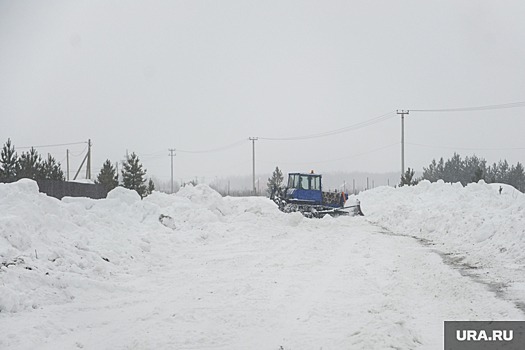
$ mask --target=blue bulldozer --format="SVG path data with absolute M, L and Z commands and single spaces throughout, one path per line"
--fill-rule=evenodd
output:
M 322 175 L 312 173 L 289 173 L 287 185 L 277 189 L 271 194 L 271 198 L 278 206 L 281 211 L 286 212 L 301 212 L 304 216 L 312 218 L 320 218 L 326 215 L 336 216 L 345 215 L 363 215 L 359 201 L 354 205 L 346 206 L 345 205 L 349 195 L 343 191 L 323 191 L 322 182 Z

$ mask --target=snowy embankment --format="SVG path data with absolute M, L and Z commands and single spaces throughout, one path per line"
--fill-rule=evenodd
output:
M 506 289 L 510 297 L 523 303 L 525 299 L 525 195 L 511 186 L 503 184 L 487 184 L 482 180 L 478 183 L 471 183 L 464 187 L 459 183 L 445 183 L 441 180 L 434 184 L 424 180 L 416 186 L 407 186 L 399 188 L 381 187 L 363 192 L 359 194 L 363 210 L 369 220 L 383 226 L 397 234 L 413 236 L 431 241 L 442 252 L 456 256 L 455 261 L 462 263 L 465 267 L 478 270 L 476 274 L 488 282 L 498 284 Z M 501 185 L 502 191 L 498 193 Z
M 0 184 L 0 312 L 15 312 L 47 305 L 72 301 L 77 293 L 102 290 L 113 291 L 116 287 L 112 281 L 116 275 L 134 275 L 133 269 L 152 265 L 165 258 L 151 251 L 152 242 L 172 245 L 174 250 L 183 245 L 185 241 L 206 240 L 218 232 L 212 228 L 225 215 L 237 209 L 248 216 L 250 209 L 250 201 L 245 202 L 243 207 L 227 206 L 219 194 L 206 186 L 184 188 L 175 196 L 155 193 L 143 200 L 134 192 L 119 187 L 109 193 L 106 200 L 66 197 L 61 201 L 38 192 L 38 185 L 33 181 L 24 179 L 12 184 Z M 296 215 L 291 217 L 281 216 L 281 220 L 298 223 L 302 218 Z M 267 203 L 270 210 L 274 209 L 271 203 Z M 265 208 L 254 208 L 259 212 Z M 184 231 L 184 235 L 174 233 Z
M 380 188 L 360 194 L 366 217 L 306 219 L 299 213 L 284 214 L 267 198 L 224 198 L 205 185 L 183 188 L 175 195 L 155 193 L 143 200 L 134 192 L 118 188 L 109 193 L 107 199 L 65 198 L 61 201 L 39 193 L 35 181 L 23 180 L 12 184 L 0 184 L 0 348 L 19 349 L 271 349 L 431 349 L 442 348 L 443 320 L 521 320 L 524 314 L 513 304 L 447 266 L 433 250 L 411 238 L 393 235 L 381 225 L 401 235 L 415 235 L 441 242 L 443 250 L 453 249 L 474 258 L 495 250 L 507 265 L 517 266 L 522 263 L 520 251 L 510 243 L 523 246 L 518 237 L 511 241 L 506 230 L 479 237 L 472 221 L 483 220 L 482 203 L 495 189 L 480 184 L 465 189 L 445 184 L 422 184 L 413 188 Z M 518 195 L 506 188 L 501 196 L 490 197 L 502 207 L 500 215 L 517 220 L 513 210 L 520 210 Z M 459 237 L 457 225 L 470 237 L 478 237 L 471 246 Z M 470 198 L 471 204 L 460 207 L 459 198 Z M 495 226 L 499 215 L 484 218 Z M 510 245 L 500 247 L 502 238 Z

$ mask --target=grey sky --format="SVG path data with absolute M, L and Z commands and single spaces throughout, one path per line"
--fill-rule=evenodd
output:
M 121 161 L 127 150 L 137 152 L 150 175 L 169 180 L 171 166 L 167 148 L 194 151 L 214 149 L 245 140 L 221 152 L 199 153 L 178 152 L 175 161 L 176 179 L 251 174 L 251 144 L 247 137 L 285 137 L 315 134 L 356 124 L 396 110 L 477 106 L 525 101 L 525 2 L 516 1 L 231 1 L 0 1 L 0 143 L 10 137 L 16 146 L 59 144 L 93 139 L 94 173 L 106 159 Z M 492 162 L 504 157 L 513 163 L 525 160 L 525 149 L 525 107 L 466 113 L 410 113 L 406 122 L 406 165 L 419 170 L 437 156 L 451 157 L 455 147 L 461 155 L 477 154 Z M 400 169 L 400 120 L 397 115 L 373 126 L 328 137 L 296 141 L 257 141 L 257 171 L 270 173 L 277 164 L 286 171 L 396 171 Z M 66 147 L 38 148 L 41 153 L 49 152 L 65 164 Z M 69 146 L 73 154 L 79 154 L 86 145 Z M 78 167 L 81 156 L 71 158 L 72 169 Z

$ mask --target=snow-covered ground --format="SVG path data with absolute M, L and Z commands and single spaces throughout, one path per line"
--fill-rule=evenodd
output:
M 495 188 L 481 183 L 464 188 L 455 185 L 423 183 L 413 188 L 379 188 L 359 194 L 366 217 L 306 219 L 299 214 L 285 214 L 278 211 L 273 203 L 263 198 L 223 198 L 207 186 L 185 187 L 175 195 L 154 194 L 142 200 L 133 192 L 117 188 L 104 199 L 66 198 L 60 201 L 38 193 L 35 182 L 24 180 L 0 186 L 0 349 L 367 349 L 442 349 L 443 320 L 525 320 L 524 313 L 514 305 L 524 300 L 524 287 L 515 276 L 523 274 L 524 240 L 524 196 L 505 187 L 501 196 Z M 489 284 L 480 283 L 464 274 L 473 267 L 490 275 Z M 491 286 L 500 280 L 505 293 L 497 293 Z M 461 261 L 463 268 L 457 269 L 444 262 Z
M 487 184 L 482 180 L 478 183 L 472 183 L 464 187 L 459 183 L 452 184 L 441 181 L 434 183 L 424 181 L 417 186 L 397 188 L 383 187 L 361 193 L 359 197 L 362 201 L 363 210 L 370 221 L 385 227 L 398 234 L 409 235 L 427 240 L 438 250 L 448 255 L 448 260 L 461 264 L 472 276 L 497 288 L 498 292 L 507 298 L 513 300 L 525 311 L 525 195 L 511 186 L 503 184 Z

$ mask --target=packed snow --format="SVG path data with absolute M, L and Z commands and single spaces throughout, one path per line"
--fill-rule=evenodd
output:
M 443 343 L 443 320 L 525 320 L 521 306 L 525 300 L 524 263 L 525 234 L 524 195 L 509 187 L 500 188 L 482 183 L 467 185 L 422 182 L 419 186 L 398 188 L 381 187 L 359 194 L 365 217 L 306 219 L 300 213 L 282 214 L 268 198 L 223 198 L 206 185 L 186 186 L 173 196 L 156 192 L 142 200 L 135 192 L 116 187 L 105 199 L 65 198 L 60 201 L 40 193 L 34 181 L 22 180 L 12 184 L 0 184 L 0 349 L 198 349 L 439 349 Z
M 416 186 L 408 186 L 399 188 L 383 187 L 364 192 L 360 196 L 363 208 L 371 221 L 383 226 L 396 233 L 425 239 L 456 262 L 471 270 L 470 274 L 475 275 L 480 279 L 497 287 L 506 297 L 515 300 L 525 311 L 525 195 L 511 186 L 503 184 L 487 184 L 482 180 L 478 183 L 471 183 L 464 187 L 459 183 L 445 183 L 441 181 L 431 183 L 425 180 Z

